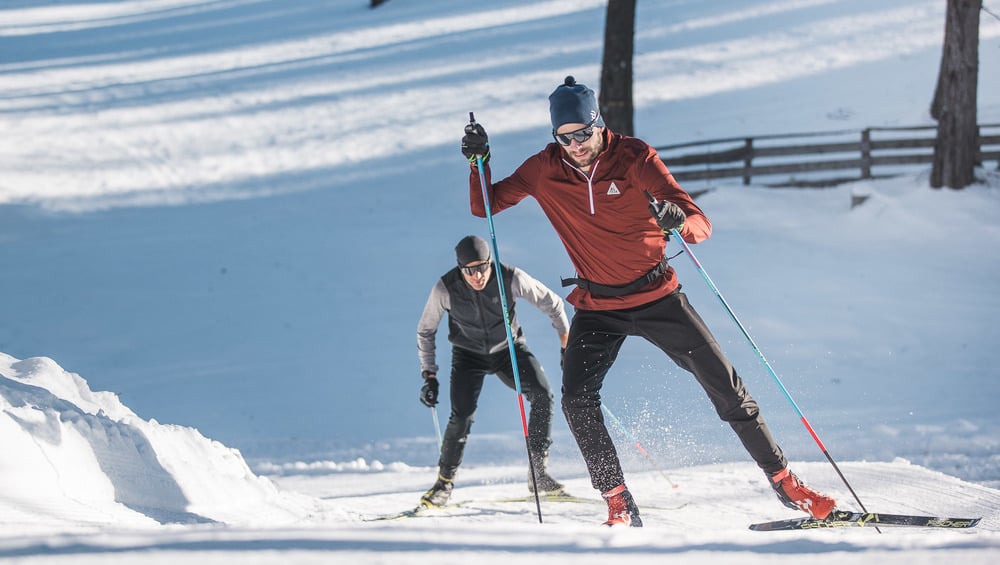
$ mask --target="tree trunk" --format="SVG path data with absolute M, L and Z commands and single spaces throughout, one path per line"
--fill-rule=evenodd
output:
M 974 171 L 979 145 L 977 121 L 977 95 L 979 22 L 982 0 L 947 0 L 947 13 L 942 58 L 937 85 L 931 107 L 931 116 L 938 121 L 938 127 L 930 183 L 935 188 L 946 186 L 956 189 L 963 188 L 974 182 Z
M 633 77 L 632 63 L 633 59 L 636 0 L 609 0 L 607 8 L 601 80 L 600 85 L 599 104 L 606 126 L 613 131 L 627 135 L 634 135 L 632 87 Z

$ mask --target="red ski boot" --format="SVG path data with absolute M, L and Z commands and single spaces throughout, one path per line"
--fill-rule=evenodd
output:
M 606 499 L 609 510 L 609 519 L 602 525 L 611 526 L 616 526 L 621 525 L 635 527 L 642 527 L 642 523 L 638 509 L 630 493 L 625 485 L 622 484 L 606 492 L 602 493 L 602 497 Z
M 835 508 L 835 499 L 815 491 L 800 481 L 797 476 L 786 467 L 782 471 L 770 476 L 771 484 L 777 496 L 782 503 L 789 508 L 801 510 L 821 520 L 826 518 Z

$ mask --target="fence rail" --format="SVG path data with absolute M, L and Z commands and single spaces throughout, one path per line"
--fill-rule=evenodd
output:
M 913 126 L 908 127 L 877 127 L 855 130 L 786 134 L 708 140 L 657 147 L 660 156 L 678 181 L 742 177 L 743 184 L 749 184 L 754 177 L 784 177 L 763 182 L 778 186 L 825 186 L 849 181 L 898 175 L 915 165 L 932 164 L 937 126 Z M 979 126 L 979 145 L 977 163 L 996 161 L 1000 169 L 1000 124 L 983 124 Z M 844 176 L 843 171 L 856 171 L 856 175 Z

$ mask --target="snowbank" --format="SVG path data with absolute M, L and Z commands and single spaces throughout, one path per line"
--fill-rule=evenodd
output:
M 142 420 L 111 392 L 93 392 L 79 375 L 65 371 L 51 359 L 41 357 L 22 360 L 0 353 L 0 451 L 0 523 L 36 526 L 106 524 L 137 526 L 171 523 L 221 523 L 247 525 L 288 522 L 300 514 L 309 499 L 280 492 L 270 480 L 254 475 L 238 451 L 206 438 L 193 428 Z

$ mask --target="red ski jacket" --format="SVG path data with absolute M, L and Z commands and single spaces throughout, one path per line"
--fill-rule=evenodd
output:
M 587 174 L 567 160 L 561 147 L 554 142 L 528 159 L 508 178 L 492 183 L 490 168 L 485 168 L 491 212 L 496 213 L 515 205 L 527 196 L 534 197 L 560 237 L 579 277 L 602 285 L 622 286 L 641 278 L 663 260 L 665 252 L 664 234 L 651 215 L 645 189 L 659 200 L 668 200 L 680 206 L 687 216 L 680 233 L 687 243 L 699 243 L 711 235 L 711 223 L 687 192 L 680 187 L 652 147 L 640 139 L 616 134 L 604 128 L 604 147 Z M 613 310 L 641 306 L 668 295 L 679 286 L 674 269 L 670 266 L 661 277 L 633 293 L 622 296 L 601 296 L 577 287 L 567 297 L 568 302 L 582 310 Z M 477 166 L 473 166 L 470 177 L 470 201 L 472 213 L 480 218 L 486 216 Z

